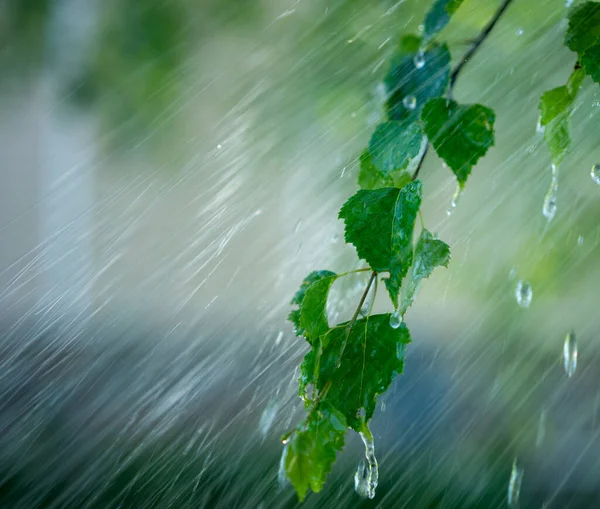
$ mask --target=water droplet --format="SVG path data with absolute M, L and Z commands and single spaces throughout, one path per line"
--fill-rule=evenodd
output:
M 541 123 L 541 115 L 538 119 L 537 125 L 536 128 L 536 132 L 539 134 L 543 134 L 545 130 L 545 125 L 544 127 Z
M 418 32 L 421 33 L 424 31 L 424 24 L 420 24 L 419 26 L 418 24 Z
M 384 400 L 382 400 L 380 404 L 381 410 L 381 412 L 385 412 L 386 410 L 386 401 Z
M 391 314 L 390 319 L 390 327 L 394 329 L 395 329 L 399 328 L 403 320 L 399 310 L 396 310 Z
M 374 441 L 369 430 L 368 434 L 364 432 L 359 432 L 365 446 L 365 456 L 366 460 L 361 460 L 357 468 L 354 478 L 355 491 L 359 496 L 371 499 L 375 498 L 375 491 L 378 484 L 378 465 L 374 449 Z
M 519 503 L 519 499 L 522 480 L 524 472 L 522 467 L 519 466 L 515 457 L 513 464 L 509 482 L 508 489 L 507 499 L 509 507 L 513 508 L 518 507 Z
M 543 215 L 547 218 L 548 222 L 552 221 L 556 214 L 557 210 L 557 202 L 558 180 L 558 171 L 556 166 L 552 164 L 552 177 L 550 186 L 545 196 L 543 206 Z
M 423 51 L 419 50 L 415 56 L 414 59 L 414 64 L 417 69 L 421 69 L 424 67 L 425 63 L 425 56 Z
M 288 483 L 288 480 L 286 470 L 286 459 L 288 451 L 288 440 L 283 440 L 284 445 L 282 453 L 280 460 L 278 472 L 278 483 L 281 488 L 285 487 Z
M 523 35 L 524 32 L 523 29 L 522 30 L 521 28 L 517 30 L 517 35 L 519 36 Z
M 417 101 L 415 96 L 413 95 L 407 95 L 403 100 L 403 104 L 406 109 L 410 110 L 414 110 L 416 107 Z
M 368 498 L 368 480 L 367 482 L 365 463 L 363 459 L 361 459 L 358 464 L 357 469 L 354 476 L 354 487 L 355 491 L 360 497 L 364 498 Z
M 533 295 L 532 289 L 530 284 L 524 281 L 520 280 L 517 284 L 515 292 L 515 295 L 518 305 L 523 308 L 528 308 L 531 303 Z
M 300 229 L 302 225 L 302 219 L 298 220 L 294 228 L 293 232 L 294 234 L 298 232 Z
M 543 443 L 546 433 L 546 411 L 544 408 L 540 414 L 540 417 L 538 422 L 538 426 L 536 438 L 536 447 L 540 447 Z
M 578 246 L 582 246 L 584 242 L 584 237 L 581 235 L 579 235 L 577 242 Z
M 575 333 L 571 332 L 566 336 L 563 348 L 563 355 L 565 372 L 566 372 L 569 378 L 575 373 L 577 367 L 578 351 Z
M 593 180 L 596 184 L 600 185 L 600 164 L 594 164 L 592 167 L 591 172 L 591 176 Z
M 275 345 L 279 345 L 281 341 L 283 338 L 283 331 L 280 331 L 277 336 L 275 340 Z
M 219 151 L 222 147 L 222 145 L 220 144 L 219 145 L 218 143 L 217 148 Z
M 460 185 L 457 185 L 454 195 L 453 195 L 450 207 L 447 211 L 447 215 L 450 216 L 457 205 L 462 195 L 462 189 Z
M 516 267 L 512 267 L 509 273 L 509 280 L 514 280 L 517 274 L 517 269 Z

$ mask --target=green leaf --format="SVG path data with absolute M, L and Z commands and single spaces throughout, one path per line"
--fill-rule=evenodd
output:
M 450 54 L 446 45 L 432 44 L 420 54 L 421 39 L 415 36 L 407 36 L 402 38 L 397 52 L 393 58 L 390 70 L 384 81 L 388 95 L 387 108 L 390 120 L 407 121 L 418 121 L 423 106 L 429 98 L 442 96 L 448 87 L 450 72 Z M 418 53 L 422 58 L 423 66 L 418 69 L 415 64 L 415 58 Z M 415 97 L 414 109 L 410 100 L 404 101 L 408 98 Z
M 295 331 L 298 336 L 304 336 L 312 345 L 312 340 L 329 328 L 327 322 L 326 310 L 327 296 L 331 285 L 337 276 L 334 272 L 324 270 L 311 272 L 304 280 L 296 293 L 290 303 L 292 305 L 297 305 L 298 309 L 292 310 L 288 316 L 288 320 L 292 322 L 295 327 Z
M 316 492 L 320 491 L 335 461 L 337 452 L 343 449 L 347 426 L 344 415 L 330 405 L 321 402 L 317 407 L 312 410 L 304 423 L 300 425 L 287 446 L 284 463 L 287 475 L 301 501 L 304 499 L 309 488 Z
M 369 142 L 369 151 L 373 165 L 384 175 L 400 170 L 404 170 L 412 160 L 419 154 L 423 137 L 422 131 L 420 125 L 416 123 L 390 121 L 378 125 Z
M 575 69 L 568 81 L 567 85 L 561 86 L 547 91 L 541 96 L 539 105 L 540 115 L 540 124 L 544 129 L 544 137 L 552 157 L 553 164 L 558 166 L 562 161 L 570 145 L 570 117 L 572 112 L 572 108 L 584 76 L 583 69 Z
M 428 230 L 423 229 L 415 248 L 414 260 L 410 277 L 410 281 L 408 285 L 403 300 L 402 315 L 412 303 L 422 280 L 428 278 L 436 267 L 442 266 L 447 267 L 450 260 L 450 247 L 444 242 L 434 238 Z
M 568 18 L 569 22 L 565 37 L 564 43 L 569 49 L 582 55 L 586 50 L 597 43 L 600 38 L 600 3 L 594 2 L 586 2 L 576 6 L 569 11 Z
M 350 323 L 344 323 L 332 329 L 322 337 L 322 346 L 317 354 L 318 376 L 315 384 L 320 394 L 325 394 L 324 400 L 340 411 L 345 417 L 349 426 L 356 431 L 361 431 L 361 425 L 372 417 L 375 409 L 377 396 L 386 390 L 395 376 L 403 371 L 405 347 L 410 341 L 409 331 L 403 323 L 396 330 L 390 326 L 390 314 L 380 314 L 357 320 L 350 329 Z
M 600 43 L 597 43 L 586 50 L 580 57 L 580 61 L 586 74 L 588 74 L 592 78 L 594 82 L 600 84 Z
M 493 110 L 478 104 L 468 105 L 460 105 L 453 100 L 441 98 L 430 99 L 423 109 L 421 116 L 425 132 L 437 153 L 451 169 L 456 176 L 461 188 L 465 184 L 472 168 L 494 143 L 494 130 L 495 114 Z
M 394 305 L 398 306 L 398 294 L 401 283 L 412 262 L 412 240 L 414 225 L 421 201 L 422 185 L 418 179 L 406 185 L 403 189 L 387 188 L 372 190 L 361 190 L 347 200 L 340 210 L 339 217 L 345 221 L 345 240 L 354 245 L 360 258 L 365 260 L 375 272 L 389 271 L 390 277 L 384 281 Z
M 358 184 L 363 189 L 376 189 L 386 187 L 393 187 L 402 188 L 411 181 L 411 177 L 409 173 L 403 170 L 398 171 L 386 174 L 382 173 L 371 161 L 371 155 L 367 149 L 360 155 L 360 168 L 358 178 Z
M 452 16 L 460 6 L 463 0 L 435 0 L 429 11 L 426 15 L 424 23 L 424 40 L 429 41 L 448 24 Z

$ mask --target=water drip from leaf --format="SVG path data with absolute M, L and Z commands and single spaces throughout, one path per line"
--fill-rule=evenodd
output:
M 577 343 L 575 334 L 572 332 L 566 336 L 563 348 L 563 356 L 565 372 L 566 372 L 569 378 L 575 373 L 577 367 L 578 351 Z
M 378 463 L 375 455 L 373 438 L 369 429 L 365 432 L 359 432 L 365 446 L 365 459 L 360 461 L 354 477 L 354 484 L 356 493 L 360 496 L 371 499 L 375 498 L 375 491 L 378 484 Z
M 390 328 L 391 326 L 394 330 L 395 329 L 399 328 L 403 320 L 399 310 L 397 309 L 391 314 L 390 319 Z
M 533 294 L 531 285 L 527 282 L 520 280 L 517 284 L 515 291 L 515 295 L 518 305 L 523 308 L 528 308 L 530 305 L 532 300 Z
M 543 214 L 549 222 L 555 217 L 557 210 L 557 203 L 558 181 L 558 171 L 555 165 L 552 165 L 552 178 L 550 186 L 545 196 L 543 206 Z

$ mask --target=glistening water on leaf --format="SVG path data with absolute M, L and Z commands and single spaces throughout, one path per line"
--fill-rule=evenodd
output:
M 462 191 L 473 168 L 495 142 L 495 111 L 480 104 L 461 105 L 450 97 L 458 76 L 492 31 L 513 0 L 504 0 L 451 72 L 448 45 L 434 41 L 461 4 L 461 0 L 435 0 L 425 19 L 423 37 L 406 36 L 401 39 L 385 78 L 387 117 L 375 130 L 367 149 L 362 152 L 358 180 L 361 189 L 346 201 L 339 212 L 339 218 L 345 221 L 345 238 L 372 272 L 352 319 L 330 327 L 325 310 L 332 281 L 341 276 L 327 271 L 310 273 L 291 303 L 299 306 L 289 315 L 298 333 L 306 338 L 310 347 L 300 367 L 299 392 L 308 413 L 306 420 L 292 433 L 285 458 L 287 474 L 301 501 L 309 490 L 320 491 L 343 443 L 346 426 L 360 433 L 365 444 L 367 462 L 361 464 L 355 477 L 357 493 L 374 498 L 379 475 L 369 423 L 375 412 L 377 397 L 387 390 L 395 376 L 403 371 L 405 346 L 412 340 L 403 317 L 413 302 L 420 284 L 439 266 L 447 267 L 450 261 L 450 247 L 423 227 L 418 240 L 414 241 L 414 227 L 423 197 L 423 184 L 417 179 L 430 144 L 452 170 Z M 562 160 L 569 144 L 568 121 L 585 72 L 595 79 L 599 53 L 594 49 L 600 35 L 600 11 L 596 2 L 588 2 L 570 11 L 566 43 L 584 62 L 582 71 L 577 65 L 567 84 L 545 93 L 540 103 L 540 125 L 546 129 L 546 138 L 555 162 Z M 395 313 L 371 314 L 377 285 L 373 286 L 382 273 Z M 518 504 L 522 472 L 515 463 L 509 483 L 509 504 Z M 520 280 L 515 290 L 516 301 L 523 309 L 530 306 L 533 294 L 529 283 Z M 573 345 L 569 342 L 569 368 L 573 371 Z M 552 218 L 556 211 L 555 198 Z M 368 295 L 370 304 L 364 306 Z

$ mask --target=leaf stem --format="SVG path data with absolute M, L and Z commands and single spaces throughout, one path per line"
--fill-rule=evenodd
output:
M 354 324 L 355 323 L 369 292 L 372 285 L 377 275 L 376 271 L 373 271 L 368 282 L 366 287 L 362 295 L 357 308 L 349 325 L 349 330 L 348 335 L 349 335 Z
M 465 66 L 472 58 L 489 35 L 499 20 L 513 0 L 504 0 L 494 15 L 476 38 L 472 42 L 469 48 L 461 59 L 460 62 L 451 73 L 450 82 L 448 90 L 448 94 L 450 97 L 458 76 Z M 417 179 L 425 158 L 428 152 L 430 144 L 428 143 L 419 161 L 418 165 L 412 178 L 413 181 Z

